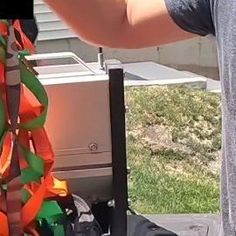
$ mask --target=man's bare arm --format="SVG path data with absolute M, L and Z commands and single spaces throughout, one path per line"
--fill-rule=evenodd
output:
M 139 48 L 160 45 L 185 39 L 195 36 L 184 31 L 177 26 L 170 17 L 166 8 L 164 0 L 45 0 L 58 15 L 68 23 L 81 39 L 93 44 L 117 48 Z

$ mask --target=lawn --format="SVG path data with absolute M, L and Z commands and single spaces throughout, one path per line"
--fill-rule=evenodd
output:
M 128 163 L 131 168 L 131 174 L 129 180 L 129 192 L 133 208 L 140 212 L 148 214 L 156 213 L 214 213 L 219 212 L 219 180 L 221 137 L 221 127 L 220 96 L 200 90 L 176 87 L 143 87 L 141 88 L 128 88 L 125 94 L 126 98 L 126 103 L 129 107 L 127 115 L 127 129 Z

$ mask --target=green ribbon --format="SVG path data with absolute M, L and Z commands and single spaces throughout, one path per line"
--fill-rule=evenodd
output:
M 21 171 L 21 179 L 23 184 L 27 184 L 33 181 L 35 181 L 39 182 L 41 178 L 44 174 L 44 162 L 41 157 L 38 156 L 27 149 L 25 147 L 21 146 L 21 151 L 22 151 L 26 161 L 29 166 Z
M 22 192 L 22 202 L 25 203 L 30 199 L 32 195 L 25 189 L 23 189 Z
M 31 72 L 22 61 L 21 59 L 25 58 L 23 57 L 29 54 L 25 51 L 20 53 L 20 68 L 21 80 L 24 85 L 29 89 L 38 100 L 41 105 L 43 106 L 43 110 L 41 114 L 37 117 L 30 121 L 20 124 L 20 128 L 22 128 L 28 130 L 33 130 L 44 126 L 46 119 L 47 112 L 48 108 L 48 97 L 46 92 L 43 86 L 37 78 L 36 75 Z
M 55 236 L 64 236 L 65 234 L 64 226 L 61 224 L 59 223 L 62 222 L 63 218 L 65 218 L 65 214 L 64 213 L 56 201 L 44 201 L 44 202 L 39 213 L 38 214 L 37 218 L 40 222 L 43 218 L 44 219 L 47 221 L 48 225 L 50 225 L 53 231 Z
M 38 100 L 41 105 L 43 106 L 43 110 L 41 114 L 36 118 L 28 122 L 21 124 L 21 127 L 28 130 L 33 130 L 44 126 L 46 118 L 48 106 L 48 97 L 46 92 L 44 88 L 40 82 L 37 78 L 35 74 L 32 73 L 21 60 L 24 56 L 28 55 L 28 52 L 20 52 L 20 60 L 21 80 L 24 85 L 29 89 Z M 45 219 L 49 225 L 51 225 L 53 231 L 55 236 L 65 236 L 65 231 L 64 227 L 61 223 L 65 217 L 64 213 L 56 201 L 44 201 L 40 211 L 38 214 L 37 219 L 39 221 Z M 24 155 L 26 158 L 28 165 L 29 163 L 29 168 L 22 171 L 22 182 L 28 182 L 40 180 L 43 175 L 44 171 L 44 165 L 43 161 L 40 157 L 26 149 L 24 149 Z M 30 195 L 26 190 L 23 192 L 24 196 L 24 200 L 26 201 L 30 199 Z
M 0 63 L 5 65 L 6 61 L 6 52 L 4 48 L 2 47 L 0 47 Z
M 65 236 L 66 234 L 65 233 L 65 229 L 63 225 L 58 225 L 53 227 L 53 231 L 55 236 Z

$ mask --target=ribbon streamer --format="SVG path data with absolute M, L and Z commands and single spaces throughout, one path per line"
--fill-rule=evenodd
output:
M 62 223 L 67 217 L 55 199 L 55 197 L 63 197 L 69 195 L 66 182 L 58 180 L 53 176 L 52 171 L 54 160 L 54 154 L 46 132 L 44 128 L 44 124 L 46 119 L 48 106 L 48 99 L 46 91 L 36 76 L 23 62 L 23 57 L 35 51 L 34 46 L 24 33 L 21 28 L 19 20 L 15 20 L 14 23 L 4 20 L 0 20 L 0 152 L 0 236 L 11 236 L 28 235 L 39 236 L 35 226 L 43 227 L 45 221 L 55 236 L 61 236 L 65 235 L 65 230 Z M 25 94 L 24 90 L 29 90 L 36 98 L 38 102 L 36 105 L 31 103 Z

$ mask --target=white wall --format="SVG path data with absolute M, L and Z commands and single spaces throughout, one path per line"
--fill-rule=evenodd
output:
M 122 62 L 145 61 L 155 61 L 162 64 L 171 65 L 194 65 L 204 67 L 217 67 L 217 58 L 216 49 L 214 43 L 207 39 L 201 38 L 197 38 L 195 39 L 172 44 L 167 46 L 157 47 L 135 50 L 127 50 L 105 49 L 104 51 L 106 58 L 115 58 L 121 60 Z M 70 39 L 42 40 L 38 42 L 38 52 L 49 52 L 68 51 L 72 51 L 81 57 L 86 61 L 92 61 L 96 60 L 97 56 L 96 54 L 97 52 L 96 48 L 88 45 L 75 38 Z

